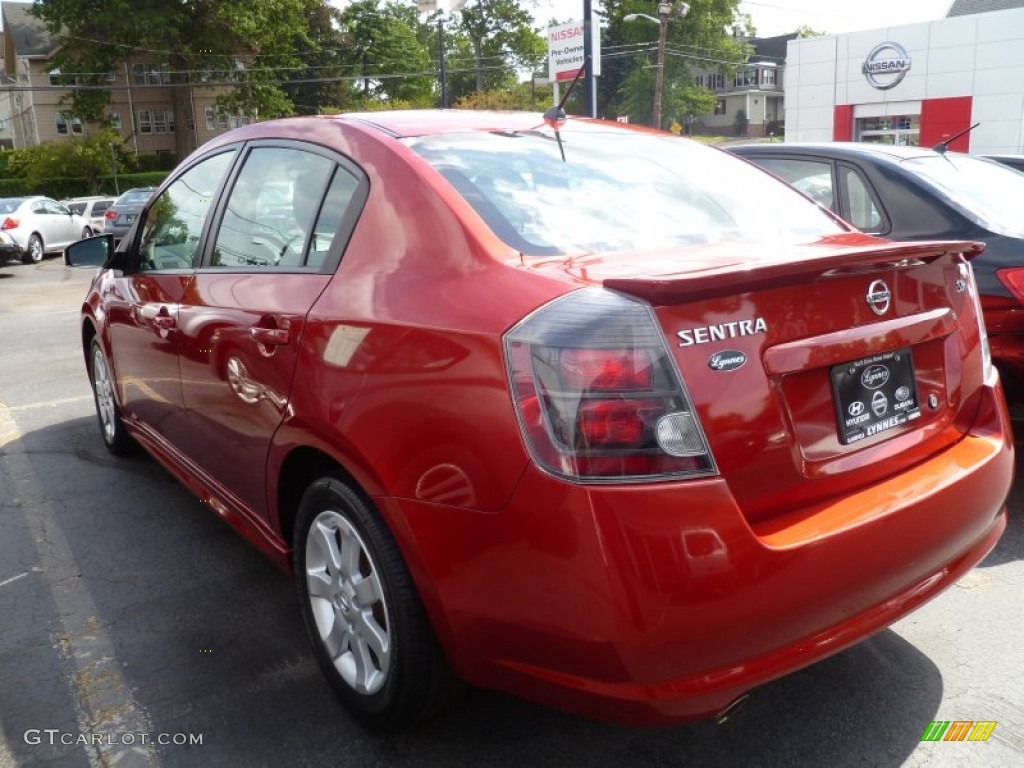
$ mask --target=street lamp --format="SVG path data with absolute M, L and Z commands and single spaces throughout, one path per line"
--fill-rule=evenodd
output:
M 667 2 L 660 2 L 658 6 L 658 18 L 642 13 L 632 13 L 624 16 L 622 21 L 632 21 L 638 18 L 642 18 L 659 24 L 659 36 L 655 86 L 653 117 L 654 127 L 660 129 L 661 125 L 662 99 L 664 75 L 664 65 L 667 37 L 667 30 L 669 18 L 673 15 L 679 18 L 685 17 L 690 10 L 690 6 L 684 2 L 674 4 Z

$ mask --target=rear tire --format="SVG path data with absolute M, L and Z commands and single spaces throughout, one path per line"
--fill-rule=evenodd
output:
M 44 244 L 39 234 L 33 233 L 29 239 L 25 253 L 22 256 L 23 263 L 28 264 L 39 263 L 43 260 L 44 252 Z
M 81 239 L 86 239 L 92 236 L 94 231 L 89 227 L 87 226 L 82 229 Z
M 296 581 L 304 621 L 319 665 L 336 693 L 355 717 L 371 727 L 396 727 L 420 720 L 447 707 L 463 689 L 450 669 L 430 625 L 408 569 L 385 523 L 364 498 L 336 477 L 324 477 L 311 484 L 300 503 L 293 550 Z

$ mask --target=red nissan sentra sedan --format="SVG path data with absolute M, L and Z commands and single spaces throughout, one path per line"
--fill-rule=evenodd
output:
M 568 120 L 557 133 L 536 115 L 448 111 L 296 118 L 246 126 L 201 146 L 156 192 L 116 251 L 108 235 L 70 246 L 69 264 L 102 266 L 82 307 L 82 341 L 104 441 L 117 454 L 138 443 L 295 579 L 316 657 L 339 696 L 368 724 L 396 725 L 438 710 L 468 681 L 610 721 L 650 724 L 721 714 L 753 687 L 828 656 L 882 629 L 948 587 L 987 554 L 1004 530 L 1013 456 L 1004 398 L 990 362 L 969 261 L 982 247 L 970 242 L 893 243 L 858 233 L 793 189 L 737 158 L 686 140 L 597 121 Z

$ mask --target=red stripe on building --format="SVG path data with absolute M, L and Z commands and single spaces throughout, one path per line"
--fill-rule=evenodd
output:
M 851 141 L 853 134 L 853 105 L 836 105 L 834 109 L 833 141 Z
M 920 122 L 920 146 L 931 147 L 968 128 L 971 124 L 972 104 L 972 96 L 923 100 Z M 969 152 L 971 134 L 967 133 L 951 143 L 948 149 L 956 151 Z

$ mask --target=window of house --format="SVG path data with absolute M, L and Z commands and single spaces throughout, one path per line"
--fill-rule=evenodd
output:
M 715 105 L 714 111 L 714 115 L 726 115 L 726 103 L 725 99 L 718 99 Z
M 117 130 L 121 130 L 122 126 L 120 112 L 117 110 L 108 110 L 106 114 L 107 121 L 109 126 Z
M 771 67 L 761 69 L 761 81 L 763 85 L 768 85 L 772 86 L 776 85 L 776 69 Z
M 79 134 L 83 134 L 83 124 L 81 119 L 67 112 L 57 112 L 55 118 L 56 132 L 60 135 Z
M 132 65 L 132 75 L 133 83 L 138 86 L 169 84 L 171 81 L 169 64 L 156 65 L 154 64 L 136 63 Z
M 175 129 L 173 110 L 153 109 L 142 109 L 137 112 L 138 129 L 140 134 L 160 134 L 173 133 Z

